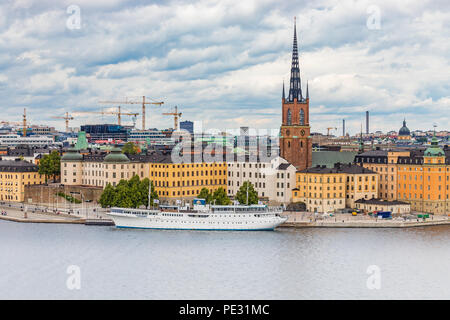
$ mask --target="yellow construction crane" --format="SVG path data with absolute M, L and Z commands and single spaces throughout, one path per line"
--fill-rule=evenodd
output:
M 67 113 L 66 111 L 65 116 L 55 116 L 50 118 L 57 119 L 63 119 L 65 120 L 66 132 L 69 132 L 69 120 L 74 120 L 74 117 L 68 114 L 68 111 Z
M 327 130 L 327 136 L 330 136 L 330 130 L 337 130 L 337 128 L 333 127 L 328 127 Z
M 178 129 L 178 120 L 180 116 L 181 118 L 182 113 L 180 112 L 178 112 L 178 110 L 177 106 L 175 106 L 175 110 L 174 112 L 166 113 L 161 114 L 164 115 L 173 115 L 174 117 L 174 130 L 177 131 Z
M 118 125 L 121 125 L 121 117 L 122 115 L 135 116 L 135 117 L 140 114 L 139 113 L 123 112 L 121 112 L 121 108 L 122 107 L 118 106 L 118 111 L 102 111 L 98 112 L 92 111 L 82 111 L 78 113 L 82 113 L 99 114 L 105 115 L 103 114 L 108 114 L 117 115 L 118 119 Z
M 142 130 L 145 130 L 146 123 L 146 119 L 145 106 L 148 104 L 161 105 L 165 103 L 163 102 L 150 102 L 146 101 L 146 97 L 144 96 L 142 96 L 142 101 L 128 101 L 127 97 L 125 101 L 99 101 L 99 103 L 110 104 L 142 104 Z
M 7 125 L 22 126 L 22 132 L 23 136 L 26 136 L 27 128 L 26 110 L 26 108 L 24 108 L 23 119 L 21 122 L 13 121 L 5 121 L 7 120 L 0 121 L 0 124 L 5 125 L 5 124 Z

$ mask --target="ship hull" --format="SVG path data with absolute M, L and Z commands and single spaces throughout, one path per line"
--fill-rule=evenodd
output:
M 241 220 L 234 217 L 222 217 L 219 215 L 214 215 L 210 218 L 189 218 L 186 214 L 179 217 L 159 218 L 161 217 L 140 217 L 128 215 L 114 214 L 108 214 L 114 222 L 117 228 L 153 229 L 170 230 L 186 230 L 231 231 L 268 231 L 273 230 L 287 219 L 278 216 L 263 218 L 256 218 L 249 215 L 246 218 L 243 214 Z

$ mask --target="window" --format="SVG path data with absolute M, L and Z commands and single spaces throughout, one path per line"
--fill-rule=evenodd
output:
M 287 116 L 287 125 L 291 125 L 292 123 L 292 117 L 290 109 L 288 109 Z
M 303 109 L 300 109 L 299 118 L 300 120 L 299 121 L 300 125 L 304 125 L 305 123 L 305 114 Z

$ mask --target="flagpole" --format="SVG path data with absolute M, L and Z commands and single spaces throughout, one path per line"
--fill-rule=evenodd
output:
M 151 181 L 149 178 L 149 186 L 148 201 L 148 209 L 152 208 L 150 207 L 151 205 L 151 191 L 152 193 L 151 188 Z
M 246 204 L 248 205 L 248 186 L 249 182 L 247 182 L 246 194 L 247 198 Z

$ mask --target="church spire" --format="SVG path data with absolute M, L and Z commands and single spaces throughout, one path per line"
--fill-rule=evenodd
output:
M 303 98 L 302 97 L 301 84 L 299 64 L 298 53 L 297 37 L 296 28 L 296 18 L 294 18 L 294 36 L 293 45 L 292 62 L 291 71 L 290 84 L 289 95 L 288 100 L 292 103 L 296 97 L 300 102 Z
M 309 93 L 308 82 L 307 80 L 306 93 L 306 99 L 309 99 Z
M 284 79 L 283 81 L 282 95 L 282 99 L 285 100 L 285 88 Z

